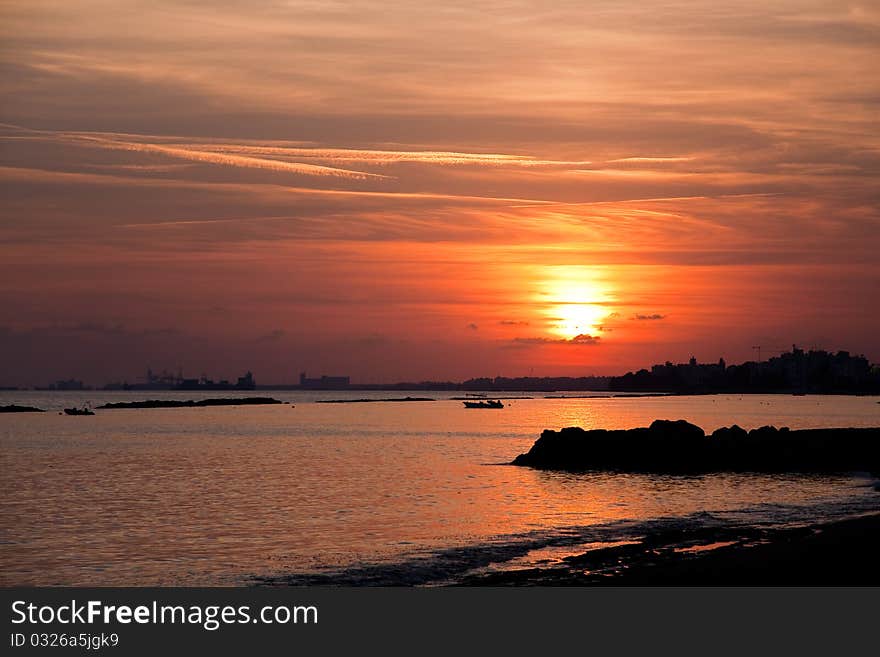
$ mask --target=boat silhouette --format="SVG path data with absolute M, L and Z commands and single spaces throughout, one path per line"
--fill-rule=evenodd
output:
M 504 404 L 499 400 L 481 400 L 479 401 L 463 401 L 465 408 L 501 409 L 499 408 L 504 408 Z
M 81 408 L 72 407 L 74 408 L 65 408 L 63 412 L 67 415 L 87 416 L 95 415 L 94 411 L 85 406 Z

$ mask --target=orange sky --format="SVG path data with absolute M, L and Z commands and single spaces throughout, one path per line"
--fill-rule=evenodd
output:
M 759 343 L 765 356 L 791 345 L 848 350 L 879 360 L 880 220 L 880 111 L 880 3 L 814 2 L 552 2 L 248 2 L 0 1 L 0 176 L 3 198 L 0 214 L 0 385 L 31 385 L 73 375 L 94 383 L 141 376 L 147 366 L 229 378 L 250 367 L 261 382 L 294 380 L 299 372 L 349 374 L 357 381 L 619 373 L 668 359 L 747 360 Z

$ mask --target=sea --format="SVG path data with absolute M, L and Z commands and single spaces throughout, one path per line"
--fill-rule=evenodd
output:
M 802 428 L 880 426 L 880 404 L 872 397 L 791 395 L 609 396 L 605 393 L 508 393 L 504 409 L 465 409 L 456 392 L 388 391 L 128 392 L 104 391 L 59 392 L 0 391 L 0 405 L 21 404 L 48 409 L 45 413 L 0 414 L 0 585 L 245 586 L 267 581 L 348 585 L 389 584 L 429 586 L 455 583 L 474 573 L 545 565 L 588 546 L 620 544 L 659 529 L 739 526 L 758 527 L 796 526 L 880 511 L 877 481 L 866 472 L 827 475 L 730 473 L 683 476 L 597 472 L 570 474 L 508 465 L 515 456 L 528 450 L 544 429 L 570 427 L 621 429 L 646 426 L 656 419 L 686 419 L 709 431 L 735 423 L 747 429 L 768 425 Z M 270 396 L 285 402 L 277 405 L 158 409 L 97 410 L 95 416 L 67 416 L 59 412 L 66 407 L 148 399 L 195 399 L 220 396 Z M 353 403 L 319 403 L 330 400 L 403 398 L 430 397 L 432 401 Z

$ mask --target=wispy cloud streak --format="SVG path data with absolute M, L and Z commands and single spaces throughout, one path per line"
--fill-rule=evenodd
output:
M 593 163 L 588 160 L 562 160 L 537 158 L 532 156 L 496 153 L 476 153 L 448 151 L 413 150 L 409 151 L 397 150 L 286 147 L 238 144 L 222 144 L 200 143 L 187 146 L 202 151 L 264 155 L 285 156 L 339 162 L 359 162 L 380 165 L 400 163 L 413 163 L 443 165 L 470 165 L 522 167 L 564 167 L 587 166 Z
M 103 149 L 129 151 L 160 154 L 173 158 L 218 165 L 242 168 L 261 169 L 312 176 L 325 176 L 354 179 L 388 179 L 389 176 L 353 170 L 299 162 L 293 162 L 253 156 L 203 150 L 186 146 L 109 138 L 105 136 L 85 133 L 36 130 L 6 125 L 40 138 Z

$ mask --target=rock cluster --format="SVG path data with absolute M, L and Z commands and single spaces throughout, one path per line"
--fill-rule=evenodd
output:
M 708 435 L 699 427 L 686 421 L 655 420 L 649 427 L 624 430 L 586 430 L 575 427 L 545 431 L 528 452 L 517 457 L 512 464 L 546 469 L 575 470 L 609 470 L 684 473 L 692 472 L 737 471 L 780 472 L 791 471 L 818 472 L 853 471 L 880 472 L 880 428 L 845 428 L 793 430 L 768 426 L 747 431 L 736 425 L 719 429 Z

